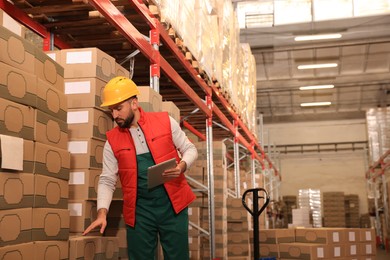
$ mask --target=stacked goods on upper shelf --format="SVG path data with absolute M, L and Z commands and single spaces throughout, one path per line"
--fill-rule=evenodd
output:
M 386 151 L 390 149 L 390 107 L 384 108 L 372 108 L 366 111 L 366 115 L 367 129 L 369 144 L 370 159 L 370 163 L 373 163 L 380 159 L 380 158 Z M 384 158 L 386 163 L 390 157 Z
M 66 121 L 66 98 L 64 90 L 63 68 L 38 49 L 30 42 L 24 39 L 24 28 L 2 11 L 0 11 L 1 24 L 5 24 L 7 28 L 0 26 L 0 138 L 1 146 L 0 159 L 1 163 L 0 170 L 0 198 L 0 258 L 6 257 L 22 259 L 54 259 L 53 255 L 59 255 L 63 259 L 68 259 L 69 217 L 69 213 L 67 208 L 68 196 L 68 187 L 70 156 L 67 150 L 68 131 Z M 51 253 L 45 253 L 50 248 L 55 248 Z M 9 26 L 16 30 L 8 31 Z
M 256 66 L 255 61 L 248 44 L 240 44 L 238 23 L 232 4 L 230 0 L 218 1 L 207 0 L 193 1 L 181 1 L 177 0 L 173 1 L 162 0 L 160 1 L 154 1 L 160 9 L 160 16 L 162 21 L 170 24 L 182 39 L 183 43 L 199 63 L 200 70 L 203 70 L 211 81 L 218 81 L 222 93 L 233 107 L 235 111 L 247 125 L 250 131 L 256 135 L 257 132 L 255 119 L 256 111 Z

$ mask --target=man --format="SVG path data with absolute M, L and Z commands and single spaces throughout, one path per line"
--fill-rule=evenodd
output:
M 165 259 L 180 260 L 189 259 L 188 232 L 188 216 L 187 207 L 196 198 L 187 182 L 183 173 L 197 159 L 197 150 L 180 128 L 179 124 L 165 112 L 144 112 L 139 106 L 137 97 L 140 93 L 134 82 L 126 77 L 115 77 L 106 84 L 102 95 L 104 103 L 100 106 L 109 108 L 115 121 L 118 126 L 107 132 L 107 140 L 104 147 L 103 156 L 103 168 L 99 179 L 97 205 L 98 211 L 96 220 L 84 231 L 83 236 L 95 228 L 99 227 L 102 234 L 107 225 L 106 217 L 118 176 L 121 182 L 123 194 L 123 214 L 127 229 L 127 239 L 129 259 L 134 260 L 144 259 L 149 260 L 154 259 L 159 235 Z M 172 179 L 153 189 L 147 189 L 147 167 L 175 157 L 177 162 L 176 167 L 165 171 L 163 175 Z M 177 150 L 182 154 L 180 158 Z

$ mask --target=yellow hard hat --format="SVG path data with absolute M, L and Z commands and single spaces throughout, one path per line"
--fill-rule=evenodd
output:
M 140 95 L 140 93 L 138 89 L 136 84 L 130 79 L 126 77 L 120 76 L 119 76 L 112 79 L 108 82 L 104 88 L 102 95 L 103 102 L 100 107 L 105 107 L 117 104 L 128 99 L 129 98 L 136 95 Z

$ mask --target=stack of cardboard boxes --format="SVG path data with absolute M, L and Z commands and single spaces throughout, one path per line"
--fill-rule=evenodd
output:
M 345 195 L 345 203 L 346 223 L 346 227 L 351 228 L 359 228 L 360 226 L 360 222 L 359 203 L 359 196 L 355 194 L 347 194 L 349 195 Z
M 326 227 L 346 227 L 345 208 L 345 199 L 344 192 L 323 192 L 323 213 L 324 221 L 323 226 Z
M 67 208 L 68 198 L 68 184 L 70 164 L 70 155 L 67 150 L 68 132 L 66 120 L 66 98 L 64 92 L 64 69 L 57 64 L 31 43 L 23 38 L 24 29 L 8 16 L 0 11 L 0 117 L 1 149 L 0 158 L 1 162 L 0 171 L 0 258 L 15 259 L 68 259 L 69 213 Z
M 369 260 L 375 259 L 376 251 L 374 229 L 323 228 L 298 228 L 296 229 L 284 229 L 264 230 L 260 231 L 260 256 L 278 259 L 345 259 L 356 260 L 360 259 Z

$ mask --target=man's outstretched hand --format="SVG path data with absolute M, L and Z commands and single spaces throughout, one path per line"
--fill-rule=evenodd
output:
M 83 236 L 87 234 L 92 230 L 98 227 L 100 227 L 100 233 L 103 234 L 105 229 L 107 225 L 107 221 L 106 219 L 107 213 L 107 209 L 103 208 L 101 208 L 100 210 L 99 208 L 97 215 L 97 219 L 93 222 L 91 223 L 89 227 L 86 228 L 82 235 L 84 235 Z

